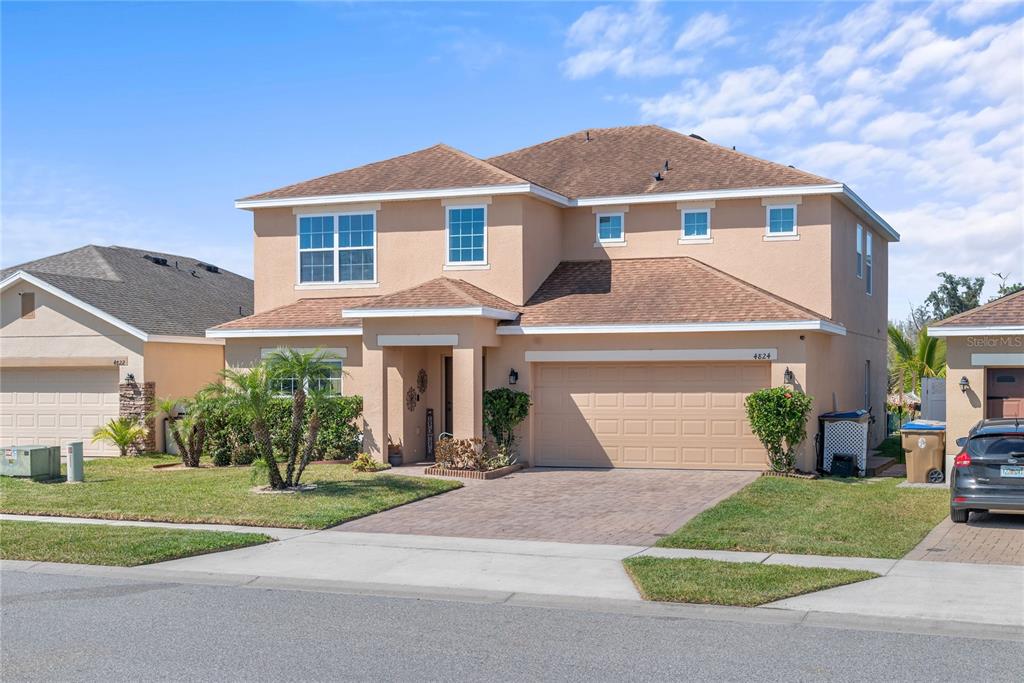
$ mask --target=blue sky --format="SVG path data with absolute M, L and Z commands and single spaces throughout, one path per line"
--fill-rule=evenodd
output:
M 1024 8 L 1021 4 L 973 1 L 894 4 L 734 3 L 155 4 L 2 3 L 2 262 L 4 266 L 92 242 L 146 247 L 193 255 L 251 274 L 251 218 L 231 206 L 234 198 L 445 141 L 479 157 L 503 152 L 586 127 L 654 122 L 847 182 L 905 236 L 892 250 L 890 312 L 896 318 L 931 291 L 938 270 L 985 276 L 994 291 L 994 270 L 1024 280 Z

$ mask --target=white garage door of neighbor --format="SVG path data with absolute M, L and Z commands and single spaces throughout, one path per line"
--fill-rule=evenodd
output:
M 0 371 L 0 445 L 57 445 L 65 447 L 72 441 L 83 441 L 85 455 L 117 455 L 116 448 L 101 443 L 91 444 L 94 429 L 117 416 L 119 411 L 118 368 L 6 368 Z
M 766 467 L 766 452 L 753 435 L 745 415 L 744 400 L 749 393 L 770 385 L 770 366 L 766 363 L 538 363 L 535 369 L 534 446 L 538 466 L 758 470 Z

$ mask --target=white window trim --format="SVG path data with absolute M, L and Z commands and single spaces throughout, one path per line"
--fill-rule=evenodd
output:
M 864 258 L 866 293 L 869 296 L 873 296 L 873 241 L 871 231 L 865 231 L 865 251 Z
M 482 266 L 489 267 L 488 236 L 488 206 L 484 204 L 458 204 L 444 207 L 445 219 L 444 250 L 445 257 L 444 270 L 455 270 L 463 268 L 475 270 Z M 450 234 L 450 212 L 454 209 L 478 209 L 482 209 L 484 213 L 483 230 L 483 243 L 484 259 L 480 261 L 451 261 Z
M 295 275 L 296 289 L 343 288 L 374 287 L 380 285 L 377 279 L 378 267 L 378 256 L 377 247 L 379 239 L 379 227 L 376 209 L 367 209 L 358 211 L 342 212 L 319 212 L 295 213 L 296 225 L 296 270 Z M 373 215 L 374 233 L 372 249 L 373 253 L 373 277 L 368 280 L 340 280 L 340 264 L 339 255 L 341 251 L 363 250 L 367 247 L 339 247 L 340 216 Z M 300 220 L 305 217 L 325 217 L 330 216 L 334 218 L 333 247 L 329 248 L 321 248 L 301 249 Z M 333 265 L 334 277 L 333 281 L 311 282 L 302 282 L 301 277 L 301 253 L 306 252 L 322 252 L 329 251 L 333 253 Z
M 680 235 L 678 240 L 680 244 L 701 243 L 712 243 L 711 208 L 685 208 L 680 210 Z M 695 214 L 701 213 L 706 214 L 707 226 L 707 234 L 696 236 L 685 236 L 685 218 L 687 214 Z
M 863 225 L 857 224 L 856 227 L 856 244 L 855 248 L 856 274 L 858 278 L 863 279 L 864 271 L 864 255 L 863 251 L 864 233 Z
M 625 225 L 625 212 L 619 211 L 614 212 L 605 212 L 595 213 L 595 247 L 606 246 L 626 246 Z M 600 220 L 604 217 L 612 217 L 616 216 L 620 218 L 621 232 L 621 237 L 617 239 L 602 239 L 600 236 Z
M 769 204 L 765 206 L 765 239 L 793 239 L 799 237 L 798 222 L 798 205 L 794 203 L 789 204 Z M 792 231 L 782 232 L 770 232 L 770 212 L 774 209 L 793 209 L 793 227 Z

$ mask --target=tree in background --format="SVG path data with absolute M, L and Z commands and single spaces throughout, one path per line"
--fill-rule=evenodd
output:
M 941 320 L 977 307 L 980 303 L 980 296 L 985 283 L 985 279 L 980 277 L 974 278 L 958 277 L 946 272 L 941 272 L 937 274 L 942 280 L 938 287 L 925 299 L 925 306 L 929 307 L 933 320 Z
M 890 323 L 888 327 L 890 354 L 890 387 L 895 390 L 910 391 L 920 394 L 922 377 L 944 377 L 946 370 L 946 347 L 943 339 L 928 336 L 926 328 L 922 328 L 918 333 L 916 338 L 909 337 L 895 325 Z M 899 386 L 902 377 L 903 387 Z
M 996 295 L 989 299 L 990 302 L 1017 292 L 1024 290 L 1024 283 L 1019 282 L 1013 283 L 1007 283 L 1011 273 L 1004 275 L 998 272 L 992 274 L 1000 280 L 1000 284 Z

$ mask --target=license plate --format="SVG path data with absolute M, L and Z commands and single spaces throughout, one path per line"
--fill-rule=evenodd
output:
M 1003 465 L 1001 468 L 1001 477 L 1006 478 L 1024 478 L 1024 466 L 1017 466 Z

